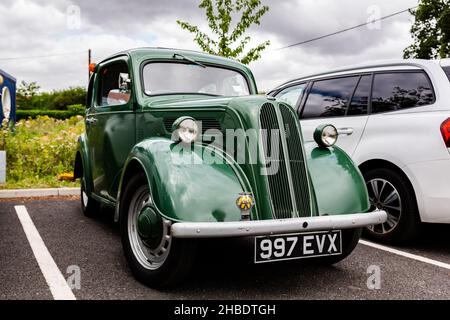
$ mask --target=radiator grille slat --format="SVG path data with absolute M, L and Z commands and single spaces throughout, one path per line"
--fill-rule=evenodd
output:
M 278 169 L 276 173 L 267 175 L 269 189 L 274 210 L 274 213 L 277 218 L 292 218 L 293 206 L 289 186 L 287 169 L 286 169 L 282 143 L 280 138 L 277 139 L 274 149 L 271 143 L 272 139 L 272 130 L 280 130 L 276 112 L 274 105 L 267 103 L 262 106 L 260 114 L 260 119 L 264 153 L 264 157 L 266 158 L 267 167 L 272 167 L 277 166 Z M 274 151 L 278 151 L 279 157 L 274 160 L 269 160 Z
M 289 157 L 289 162 L 292 178 L 296 204 L 299 216 L 302 217 L 309 216 L 311 211 L 310 194 L 307 175 L 305 159 L 304 158 L 302 140 L 299 131 L 297 129 L 295 116 L 287 105 L 280 104 L 280 110 L 285 128 L 286 143 Z

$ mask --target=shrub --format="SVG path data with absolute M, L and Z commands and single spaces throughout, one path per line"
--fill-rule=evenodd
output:
M 6 141 L 7 163 L 7 183 L 6 187 L 40 187 L 70 185 L 70 182 L 61 182 L 57 180 L 57 175 L 66 172 L 72 172 L 78 136 L 84 131 L 84 117 L 78 116 L 63 120 L 53 119 L 47 116 L 39 116 L 35 119 L 21 120 L 16 123 L 15 131 L 7 136 Z
M 16 121 L 30 119 L 34 119 L 40 116 L 47 116 L 56 119 L 63 120 L 68 119 L 74 116 L 80 115 L 80 116 L 85 114 L 85 110 L 84 106 L 78 105 L 70 106 L 72 110 L 16 110 Z
M 68 105 L 67 107 L 67 110 L 73 112 L 78 114 L 76 115 L 84 115 L 85 113 L 86 107 L 84 105 L 80 104 L 76 104 L 72 105 Z
M 52 92 L 33 92 L 32 94 L 23 89 L 24 84 L 20 84 L 17 94 L 17 100 L 18 110 L 67 110 L 67 106 L 72 105 L 81 104 L 81 105 L 86 103 L 86 89 L 80 87 L 70 88 L 62 90 L 56 90 Z

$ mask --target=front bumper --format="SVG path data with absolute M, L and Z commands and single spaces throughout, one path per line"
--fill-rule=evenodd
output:
M 385 211 L 378 210 L 368 213 L 361 213 L 340 215 L 308 217 L 274 220 L 245 221 L 227 222 L 176 222 L 171 226 L 172 232 L 172 236 L 176 238 L 213 238 L 236 237 L 292 233 L 316 231 L 325 231 L 329 230 L 358 228 L 376 224 L 384 223 L 387 219 L 387 215 Z

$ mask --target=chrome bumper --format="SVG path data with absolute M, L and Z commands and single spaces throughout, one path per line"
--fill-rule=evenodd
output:
M 306 232 L 356 228 L 383 223 L 387 220 L 387 215 L 385 211 L 378 210 L 368 213 L 347 214 L 341 215 L 309 217 L 275 220 L 244 221 L 228 222 L 177 222 L 172 224 L 171 228 L 173 237 L 178 238 L 213 238 L 250 236 Z

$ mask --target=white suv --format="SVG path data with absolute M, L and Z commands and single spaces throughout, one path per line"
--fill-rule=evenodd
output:
M 388 219 L 386 223 L 369 227 L 365 232 L 370 238 L 384 242 L 397 243 L 409 240 L 418 234 L 422 222 L 433 223 L 450 223 L 450 59 L 438 61 L 416 60 L 398 60 L 355 66 L 290 81 L 272 90 L 269 94 L 287 102 L 296 109 L 301 120 L 303 135 L 305 140 L 313 140 L 314 129 L 319 125 L 325 123 L 333 124 L 338 130 L 339 134 L 337 145 L 346 151 L 359 167 L 366 180 L 372 205 L 388 212 Z

